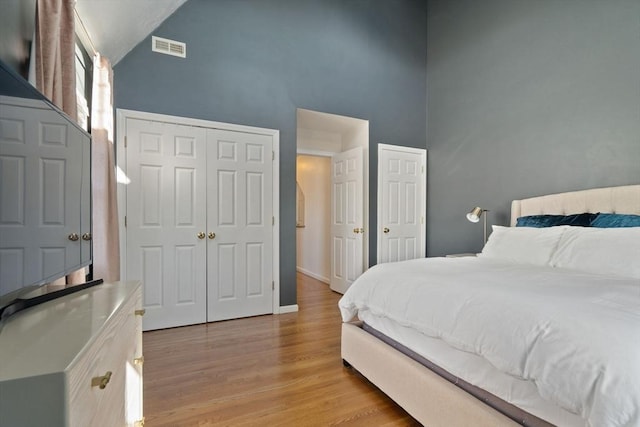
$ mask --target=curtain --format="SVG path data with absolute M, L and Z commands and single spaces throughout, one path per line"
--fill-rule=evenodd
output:
M 94 57 L 93 85 L 91 115 L 92 153 L 93 241 L 93 275 L 95 279 L 101 278 L 107 281 L 118 281 L 120 276 L 118 215 L 117 206 L 117 188 L 115 170 L 115 160 L 113 139 L 113 109 L 112 95 L 113 71 L 107 59 L 96 53 Z
M 75 86 L 75 32 L 74 9 L 75 0 L 38 0 L 36 11 L 36 87 L 57 106 L 75 120 L 77 115 L 76 91 Z

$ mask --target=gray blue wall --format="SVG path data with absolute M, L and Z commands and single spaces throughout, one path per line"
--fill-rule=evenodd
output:
M 427 40 L 429 185 L 428 232 L 428 256 L 481 250 L 483 225 L 467 223 L 464 214 L 477 205 L 491 210 L 488 217 L 491 223 L 507 225 L 511 199 L 603 186 L 640 183 L 640 0 L 428 0 Z
M 295 275 L 295 205 L 296 107 L 366 119 L 370 121 L 371 231 L 376 227 L 377 142 L 423 148 L 426 144 L 426 1 L 420 0 L 190 0 L 152 33 L 157 36 L 187 43 L 187 59 L 180 59 L 151 52 L 149 36 L 114 67 L 115 107 L 271 128 L 280 129 L 280 228 L 281 305 L 296 304 Z M 370 260 L 376 259 L 375 233 L 371 233 Z

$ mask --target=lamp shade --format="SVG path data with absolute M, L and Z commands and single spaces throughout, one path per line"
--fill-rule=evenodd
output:
M 467 214 L 467 218 L 470 222 L 477 223 L 479 220 L 483 212 L 483 209 L 479 207 L 475 207 L 474 209 Z

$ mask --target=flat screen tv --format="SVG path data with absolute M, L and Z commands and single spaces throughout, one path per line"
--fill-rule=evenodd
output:
M 91 139 L 89 134 L 80 127 L 5 63 L 0 60 L 0 321 L 15 312 L 44 301 L 79 290 L 94 283 L 72 286 L 53 287 L 50 283 L 74 271 L 91 264 L 92 239 L 91 232 L 91 182 L 90 161 Z

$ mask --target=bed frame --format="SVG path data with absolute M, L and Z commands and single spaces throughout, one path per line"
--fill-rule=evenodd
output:
M 483 426 L 492 427 L 515 426 L 519 424 L 407 356 L 362 329 L 359 322 L 343 323 L 342 330 L 342 358 L 345 364 L 354 368 L 425 426 Z M 549 195 L 513 201 L 511 209 L 511 226 L 515 225 L 516 219 L 521 216 L 544 214 L 572 214 L 586 212 L 602 212 L 636 214 L 640 215 L 640 185 L 629 185 L 594 189 Z

